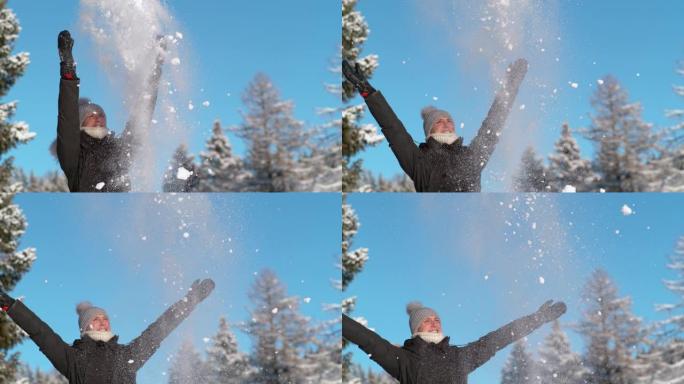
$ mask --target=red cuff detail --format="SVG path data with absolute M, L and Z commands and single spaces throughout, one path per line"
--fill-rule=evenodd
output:
M 74 79 L 74 75 L 71 73 L 65 73 L 63 76 L 63 78 L 70 80 L 73 80 Z
M 361 96 L 364 98 L 368 97 L 369 96 L 369 92 L 365 91 L 364 92 L 360 92 Z
M 3 306 L 1 307 L 2 311 L 7 312 L 9 310 L 9 306 Z

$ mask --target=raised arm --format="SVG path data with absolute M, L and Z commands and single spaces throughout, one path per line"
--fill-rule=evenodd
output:
M 393 345 L 366 327 L 347 316 L 343 314 L 342 329 L 343 337 L 350 342 L 355 344 L 367 354 L 371 359 L 377 363 L 388 373 L 395 378 L 399 379 L 400 373 L 400 358 L 403 352 L 399 347 Z
M 522 82 L 527 72 L 528 64 L 525 59 L 519 59 L 508 67 L 505 81 L 503 87 L 498 91 L 485 119 L 480 128 L 477 135 L 468 147 L 474 150 L 481 168 L 484 168 L 491 156 L 499 139 L 499 136 L 504 126 L 515 100 Z
M 74 192 L 78 190 L 78 166 L 80 155 L 80 123 L 78 102 L 79 98 L 79 80 L 76 74 L 72 50 L 74 42 L 69 32 L 65 30 L 58 34 L 58 50 L 60 58 L 60 83 L 58 101 L 58 116 L 56 150 L 60 165 L 67 179 L 70 191 Z
M 71 377 L 71 369 L 74 359 L 74 353 L 71 347 L 67 344 L 44 322 L 20 301 L 12 299 L 5 292 L 0 292 L 0 300 L 2 308 L 17 325 L 26 332 L 39 348 L 42 353 L 48 358 L 55 368 L 66 377 Z
M 159 85 L 162 73 L 162 69 L 166 52 L 167 42 L 165 36 L 158 36 L 157 39 L 158 44 L 155 62 L 151 72 L 144 85 L 141 95 L 142 99 L 137 102 L 133 107 L 133 112 L 126 123 L 123 133 L 124 139 L 131 144 L 136 142 L 135 137 L 135 129 L 143 129 L 149 126 L 153 117 L 157 102 L 159 89 Z
M 139 336 L 127 345 L 127 351 L 130 362 L 130 367 L 135 371 L 141 368 L 145 363 L 156 351 L 159 347 L 161 343 L 181 322 L 187 318 L 197 305 L 207 297 L 214 289 L 214 283 L 211 279 L 207 279 L 200 282 L 199 280 L 195 281 L 185 297 L 171 306 L 153 323 Z
M 381 92 L 375 90 L 369 83 L 362 73 L 358 63 L 354 69 L 345 59 L 343 62 L 343 75 L 350 81 L 363 97 L 371 113 L 381 128 L 383 134 L 387 139 L 390 147 L 398 160 L 401 167 L 408 176 L 413 180 L 416 175 L 416 167 L 420 153 L 418 148 L 402 123 L 396 115 L 384 97 Z
M 544 324 L 553 321 L 562 315 L 567 309 L 565 304 L 561 302 L 552 304 L 552 301 L 548 301 L 540 307 L 538 311 L 530 315 L 518 319 L 494 331 L 489 333 L 478 340 L 470 343 L 462 348 L 468 371 L 471 372 L 486 362 L 498 351 L 504 348 L 510 344 L 526 336 Z

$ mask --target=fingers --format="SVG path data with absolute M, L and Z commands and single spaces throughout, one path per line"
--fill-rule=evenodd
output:
M 561 314 L 562 314 L 566 313 L 567 309 L 567 307 L 565 303 L 563 302 L 559 302 L 554 304 L 554 307 L 556 307 L 558 312 Z
M 213 280 L 211 279 L 206 279 L 202 281 L 202 285 L 209 291 L 211 291 L 215 288 L 215 284 Z

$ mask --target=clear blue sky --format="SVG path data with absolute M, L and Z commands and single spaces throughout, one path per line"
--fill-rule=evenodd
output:
M 475 135 L 493 99 L 494 85 L 486 56 L 497 53 L 510 62 L 519 57 L 528 57 L 530 69 L 496 152 L 483 177 L 483 191 L 506 191 L 506 183 L 497 179 L 502 172 L 514 170 L 525 145 L 533 145 L 538 153 L 545 156 L 553 150 L 553 142 L 559 137 L 561 124 L 567 121 L 574 130 L 589 124 L 590 98 L 596 88 L 596 80 L 608 74 L 616 76 L 630 94 L 632 101 L 641 101 L 644 108 L 644 119 L 659 128 L 674 124 L 663 115 L 666 109 L 683 108 L 684 101 L 671 90 L 674 84 L 684 84 L 684 77 L 677 75 L 675 69 L 678 61 L 684 60 L 684 40 L 679 32 L 684 2 L 673 0 L 651 2 L 635 1 L 528 1 L 533 5 L 514 20 L 527 31 L 519 37 L 513 51 L 499 49 L 493 34 L 484 33 L 480 19 L 485 2 L 467 2 L 459 0 L 442 0 L 362 1 L 358 5 L 372 30 L 362 53 L 379 54 L 380 66 L 373 75 L 372 84 L 384 94 L 415 140 L 420 143 L 424 137 L 419 111 L 429 103 L 450 111 L 457 124 L 457 131 L 468 143 Z M 401 169 L 385 142 L 362 153 L 366 168 L 386 176 L 400 173 Z M 580 140 L 581 148 L 586 157 L 592 157 L 591 143 Z M 366 122 L 375 122 L 368 113 Z M 521 3 L 510 1 L 512 8 Z M 578 83 L 576 90 L 568 84 Z
M 340 32 L 339 28 L 340 2 L 308 0 L 292 2 L 255 1 L 249 2 L 204 1 L 197 3 L 171 0 L 165 1 L 184 36 L 181 47 L 188 52 L 188 63 L 180 63 L 190 85 L 186 96 L 194 102 L 195 109 L 188 112 L 187 103 L 177 106 L 181 117 L 190 126 L 189 146 L 195 155 L 202 149 L 215 119 L 220 119 L 225 127 L 240 124 L 241 93 L 257 71 L 268 74 L 284 98 L 295 101 L 295 116 L 312 125 L 324 122 L 316 113 L 317 108 L 337 105 L 339 99 L 325 91 L 324 83 L 339 82 L 339 77 L 327 71 L 339 50 Z M 16 119 L 26 121 L 39 136 L 27 145 L 20 146 L 14 153 L 17 165 L 41 174 L 48 170 L 58 170 L 59 166 L 46 149 L 55 138 L 59 76 L 59 63 L 56 46 L 56 38 L 59 30 L 70 29 L 76 41 L 74 52 L 78 65 L 82 96 L 89 96 L 107 110 L 110 128 L 120 132 L 127 116 L 121 105 L 119 95 L 111 89 L 111 84 L 97 60 L 88 37 L 79 24 L 79 0 L 36 3 L 10 0 L 9 5 L 19 17 L 22 28 L 15 51 L 28 51 L 31 55 L 31 64 L 5 99 L 20 101 Z M 157 160 L 166 162 L 177 143 L 165 144 Z M 238 154 L 244 154 L 244 148 L 237 138 L 230 136 Z M 200 105 L 205 99 L 211 102 L 208 109 Z
M 340 196 L 331 194 L 291 194 L 285 195 L 241 194 L 218 194 L 183 196 L 143 194 L 106 195 L 22 194 L 15 199 L 27 216 L 29 228 L 21 240 L 21 247 L 36 247 L 38 259 L 11 294 L 20 298 L 69 343 L 79 337 L 75 304 L 87 299 L 109 311 L 113 329 L 124 343 L 136 337 L 172 303 L 180 299 L 193 279 L 211 277 L 216 281 L 216 291 L 163 343 L 161 348 L 139 373 L 139 383 L 158 383 L 167 381 L 163 374 L 168 368 L 167 356 L 175 352 L 184 338 L 190 338 L 199 350 L 204 350 L 204 337 L 210 337 L 217 329 L 219 316 L 225 315 L 232 322 L 246 321 L 249 307 L 247 292 L 257 272 L 266 267 L 274 270 L 287 287 L 289 294 L 311 299 L 310 303 L 300 302 L 302 312 L 316 321 L 334 318 L 335 313 L 322 311 L 323 304 L 340 302 L 339 293 L 331 285 L 331 279 L 339 279 L 338 258 L 341 226 L 339 218 Z M 52 366 L 33 343 L 28 340 L 17 348 L 23 361 L 47 371 Z M 251 344 L 246 336 L 236 331 L 241 350 L 248 351 Z
M 363 316 L 383 337 L 399 345 L 410 335 L 405 307 L 409 301 L 419 300 L 441 314 L 444 330 L 454 344 L 467 343 L 519 317 L 533 312 L 547 299 L 564 300 L 569 306 L 568 312 L 561 318 L 563 326 L 576 323 L 580 313 L 579 293 L 591 272 L 598 267 L 604 268 L 617 284 L 620 295 L 633 298 L 633 311 L 647 322 L 663 317 L 652 308 L 655 303 L 674 303 L 678 299 L 663 286 L 662 279 L 677 277 L 665 266 L 678 238 L 684 235 L 684 196 L 680 194 L 557 194 L 545 197 L 540 196 L 503 194 L 461 194 L 457 196 L 390 194 L 377 195 L 357 194 L 348 198 L 360 218 L 361 227 L 354 241 L 354 247 L 368 247 L 370 259 L 345 294 L 358 297 L 354 316 Z M 500 371 L 510 352 L 508 347 L 470 376 L 471 383 L 497 383 L 500 379 Z M 352 347 L 355 362 L 380 369 L 356 347 Z M 548 324 L 530 338 L 528 343 L 535 347 L 550 330 Z M 582 351 L 583 345 L 579 336 L 569 331 L 574 351 Z M 624 216 L 621 211 L 624 204 L 634 211 L 632 215 Z

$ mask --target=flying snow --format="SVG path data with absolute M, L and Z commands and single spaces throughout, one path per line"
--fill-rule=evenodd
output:
M 631 207 L 630 207 L 626 204 L 624 204 L 621 209 L 621 212 L 623 216 L 629 216 L 633 214 L 634 213 Z
M 187 180 L 193 173 L 193 171 L 190 171 L 186 169 L 183 167 L 179 167 L 177 170 L 177 176 L 176 174 L 177 179 L 183 180 Z

